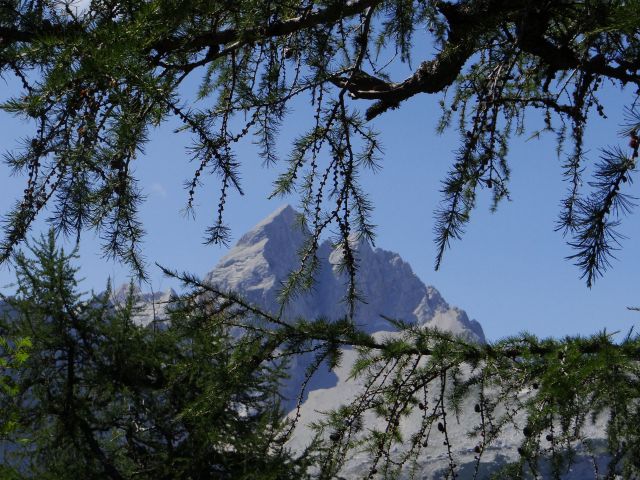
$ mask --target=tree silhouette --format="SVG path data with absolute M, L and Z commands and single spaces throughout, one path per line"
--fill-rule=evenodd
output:
M 187 186 L 187 208 L 191 210 L 203 174 L 220 178 L 219 204 L 205 238 L 210 243 L 225 243 L 229 233 L 223 217 L 230 189 L 243 192 L 233 145 L 252 134 L 259 141 L 261 158 L 268 164 L 284 161 L 274 152 L 279 130 L 286 124 L 288 106 L 300 96 L 309 99 L 311 128 L 301 131 L 291 146 L 284 172 L 275 179 L 273 195 L 300 194 L 302 219 L 311 233 L 301 255 L 300 265 L 283 289 L 284 299 L 312 285 L 321 233 L 334 225 L 343 266 L 350 279 L 346 299 L 355 304 L 357 259 L 350 244 L 352 237 L 373 241 L 374 231 L 368 216 L 372 206 L 359 182 L 359 173 L 384 165 L 375 120 L 420 94 L 442 94 L 441 129 L 457 125 L 461 142 L 442 188 L 443 200 L 436 212 L 437 269 L 450 242 L 462 236 L 481 189 L 490 190 L 495 208 L 509 194 L 509 140 L 526 132 L 527 120 L 537 110 L 567 156 L 564 172 L 569 187 L 556 226 L 566 234 L 588 286 L 603 273 L 619 240 L 615 227 L 634 204 L 627 192 L 637 165 L 640 114 L 636 106 L 640 84 L 640 3 L 636 0 L 349 0 L 250 1 L 94 0 L 84 10 L 56 0 L 9 0 L 0 4 L 0 73 L 18 78 L 22 92 L 4 101 L 3 110 L 30 119 L 34 129 L 20 150 L 7 155 L 9 167 L 26 177 L 24 193 L 4 219 L 0 259 L 6 262 L 46 208 L 55 232 L 79 237 L 88 228 L 101 233 L 105 255 L 125 262 L 142 278 L 146 273 L 139 242 L 145 232 L 136 212 L 142 199 L 132 167 L 152 127 L 176 117 L 193 139 L 189 152 L 196 169 Z M 476 477 L 484 454 L 511 424 L 523 434 L 519 461 L 502 471 L 503 479 L 540 474 L 544 458 L 557 479 L 570 467 L 577 442 L 590 447 L 583 430 L 591 418 L 606 419 L 608 463 L 604 475 L 639 476 L 638 338 L 631 335 L 618 344 L 606 333 L 589 338 L 541 340 L 527 334 L 488 345 L 471 345 L 445 334 L 404 325 L 398 336 L 380 341 L 357 330 L 348 318 L 330 324 L 320 318 L 288 322 L 187 275 L 178 275 L 206 307 L 205 317 L 215 314 L 218 327 L 240 329 L 265 355 L 255 357 L 239 349 L 240 364 L 267 367 L 310 350 L 318 355 L 308 377 L 324 362 L 337 366 L 345 345 L 359 349 L 353 375 L 364 380 L 364 387 L 351 404 L 329 413 L 318 425 L 316 474 L 323 479 L 338 475 L 351 451 L 370 452 L 369 476 L 397 477 L 408 469 L 417 474 L 419 450 L 440 434 L 449 463 L 447 477 L 456 477 L 459 470 L 449 438 L 453 415 L 470 403 L 478 417 L 468 432 L 476 440 Z M 584 151 L 584 129 L 592 115 L 605 116 L 604 82 L 618 86 L 627 106 L 626 146 L 604 146 L 587 189 L 581 189 L 583 170 L 590 160 Z M 201 79 L 196 102 L 182 97 L 180 86 L 193 76 Z M 417 411 L 422 412 L 418 430 L 407 431 L 401 421 Z M 391 78 L 397 63 L 411 69 L 406 79 Z M 368 417 L 377 417 L 383 428 L 365 428 Z M 83 419 L 73 415 L 60 418 L 77 420 L 70 428 L 81 428 Z M 108 468 L 95 449 L 92 461 Z M 601 473 L 594 459 L 595 477 Z
M 148 128 L 176 116 L 194 139 L 189 151 L 196 172 L 186 186 L 190 210 L 203 174 L 217 175 L 221 181 L 219 205 L 205 239 L 211 243 L 225 242 L 229 236 L 223 213 L 230 188 L 242 192 L 233 145 L 248 135 L 257 137 L 265 163 L 281 162 L 273 147 L 291 101 L 305 95 L 312 103 L 312 127 L 300 133 L 292 146 L 287 168 L 275 181 L 274 196 L 299 191 L 305 220 L 316 239 L 309 242 L 300 273 L 311 276 L 320 233 L 333 223 L 343 247 L 345 268 L 353 275 L 356 265 L 348 240 L 352 234 L 371 240 L 374 233 L 369 218 L 370 204 L 358 181 L 360 171 L 383 164 L 374 120 L 419 94 L 448 94 L 443 103 L 442 128 L 457 120 L 461 142 L 450 173 L 443 183 L 443 201 L 436 213 L 437 268 L 449 243 L 462 235 L 480 188 L 491 189 L 495 206 L 508 195 L 510 137 L 525 132 L 525 118 L 537 109 L 568 154 L 564 172 L 570 189 L 560 212 L 558 228 L 565 231 L 588 286 L 604 270 L 619 239 L 614 228 L 632 204 L 623 194 L 636 166 L 638 118 L 635 105 L 639 80 L 638 0 L 505 1 L 501 0 L 430 1 L 380 0 L 264 2 L 136 1 L 93 0 L 84 10 L 61 0 L 12 0 L 0 6 L 0 72 L 19 78 L 23 91 L 3 103 L 4 110 L 31 119 L 35 131 L 20 150 L 7 157 L 10 168 L 27 176 L 24 194 L 6 218 L 0 259 L 6 260 L 46 205 L 55 231 L 78 236 L 86 228 L 100 231 L 105 254 L 126 262 L 141 277 L 145 271 L 138 244 L 144 232 L 136 212 L 142 198 L 130 166 L 147 141 Z M 620 95 L 628 100 L 630 148 L 605 148 L 595 175 L 593 191 L 580 192 L 581 173 L 588 160 L 583 153 L 584 129 L 591 115 L 605 113 L 599 87 L 606 81 L 620 86 Z M 200 78 L 199 103 L 183 99 L 179 87 L 190 77 Z M 412 68 L 406 79 L 390 79 L 390 70 L 400 62 Z
M 262 479 L 301 479 L 308 463 L 304 455 L 294 459 L 280 444 L 287 425 L 278 405 L 276 389 L 283 369 L 260 360 L 264 338 L 250 334 L 234 338 L 222 317 L 225 313 L 213 314 L 188 295 L 175 299 L 160 329 L 142 325 L 133 291 L 121 299 L 112 298 L 110 288 L 101 294 L 83 295 L 79 290 L 75 251 L 69 254 L 55 247 L 53 232 L 29 246 L 29 255 L 21 252 L 16 255 L 17 293 L 11 297 L 0 296 L 5 301 L 0 333 L 12 339 L 31 338 L 26 358 L 19 353 L 25 350 L 24 340 L 10 349 L 0 343 L 0 363 L 3 393 L 0 397 L 0 477 L 12 479 L 40 478 L 173 479 L 252 479 L 259 470 Z

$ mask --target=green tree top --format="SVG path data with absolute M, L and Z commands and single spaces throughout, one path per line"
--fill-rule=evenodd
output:
M 283 369 L 263 359 L 265 338 L 249 334 L 235 338 L 223 318 L 239 320 L 239 316 L 208 308 L 192 296 L 175 299 L 162 328 L 139 325 L 133 292 L 120 304 L 113 303 L 110 291 L 99 295 L 82 295 L 78 289 L 77 269 L 73 264 L 75 254 L 56 249 L 52 235 L 30 245 L 30 254 L 17 253 L 15 260 L 18 290 L 14 297 L 0 297 L 6 304 L 0 322 L 0 334 L 12 339 L 32 338 L 25 358 L 25 342 L 0 343 L 0 477 L 4 479 L 178 479 L 254 479 L 259 471 L 261 478 L 274 480 L 303 478 L 307 463 L 305 455 L 294 457 L 281 444 L 288 426 L 279 407 L 277 388 Z
M 345 252 L 344 263 L 352 278 L 357 264 L 347 238 L 354 234 L 371 241 L 374 233 L 369 220 L 370 203 L 358 182 L 359 172 L 382 163 L 374 119 L 420 94 L 451 93 L 443 104 L 442 127 L 457 123 L 461 142 L 443 186 L 443 201 L 436 213 L 437 268 L 450 241 L 461 236 L 480 189 L 490 189 L 495 204 L 508 195 L 509 166 L 507 158 L 510 136 L 524 133 L 526 115 L 538 108 L 546 120 L 546 129 L 571 142 L 565 166 L 568 189 L 557 227 L 565 231 L 589 286 L 606 267 L 617 238 L 614 227 L 631 205 L 623 193 L 635 168 L 638 145 L 637 89 L 640 84 L 639 4 L 637 0 L 459 0 L 337 0 L 255 1 L 93 0 L 85 10 L 59 0 L 11 0 L 0 5 L 0 72 L 18 77 L 23 91 L 3 103 L 4 110 L 33 119 L 34 131 L 21 149 L 8 157 L 9 166 L 26 177 L 24 193 L 6 217 L 0 259 L 7 259 L 46 205 L 55 231 L 77 236 L 85 229 L 97 229 L 102 236 L 105 254 L 127 262 L 140 276 L 145 274 L 138 243 L 144 232 L 136 213 L 141 199 L 131 165 L 147 141 L 148 129 L 176 116 L 193 139 L 189 154 L 196 168 L 187 188 L 187 208 L 191 208 L 202 176 L 209 173 L 220 178 L 220 201 L 205 239 L 210 242 L 226 242 L 228 233 L 223 214 L 229 189 L 242 191 L 233 144 L 250 135 L 257 137 L 265 163 L 281 161 L 273 149 L 290 101 L 305 95 L 310 101 L 312 126 L 294 140 L 285 171 L 275 181 L 274 195 L 299 192 L 311 236 L 300 272 L 312 273 L 319 234 L 333 223 Z M 583 151 L 584 129 L 591 116 L 604 113 L 603 82 L 618 84 L 629 108 L 629 147 L 605 149 L 591 189 L 580 191 L 581 175 L 587 160 Z M 189 77 L 199 77 L 198 103 L 182 98 L 179 86 Z M 412 69 L 407 78 L 392 78 L 393 66 L 401 61 Z

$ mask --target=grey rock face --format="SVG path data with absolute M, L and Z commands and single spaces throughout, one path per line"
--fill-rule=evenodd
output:
M 281 283 L 296 266 L 297 252 L 304 240 L 304 234 L 296 225 L 296 212 L 288 205 L 277 210 L 258 224 L 253 229 L 242 236 L 235 246 L 206 277 L 207 281 L 225 290 L 240 293 L 248 300 L 271 312 L 278 310 L 277 296 Z M 307 313 L 305 311 L 295 313 Z
M 423 283 L 413 272 L 410 266 L 398 254 L 378 248 L 372 249 L 366 242 L 354 242 L 353 246 L 359 267 L 356 279 L 358 289 L 364 300 L 356 306 L 354 322 L 370 333 L 393 329 L 383 316 L 437 328 L 457 334 L 469 340 L 480 342 L 486 341 L 480 323 L 469 319 L 464 311 L 448 305 L 436 289 Z M 238 292 L 250 301 L 272 312 L 280 310 L 277 300 L 279 290 L 289 274 L 297 268 L 299 260 L 298 253 L 308 232 L 301 231 L 296 220 L 297 213 L 288 205 L 278 209 L 241 238 L 236 245 L 207 276 L 208 281 L 223 289 Z M 324 241 L 319 248 L 320 266 L 313 291 L 298 297 L 285 308 L 285 317 L 301 316 L 311 319 L 322 316 L 335 320 L 346 315 L 348 308 L 342 300 L 346 290 L 346 278 L 337 268 L 342 254 L 339 249 L 332 249 L 330 242 Z
M 517 429 L 510 423 L 503 429 L 499 438 L 488 446 L 483 455 L 477 476 L 475 475 L 476 453 L 474 449 L 481 439 L 477 432 L 469 435 L 480 422 L 479 414 L 474 411 L 475 395 L 464 400 L 458 414 L 449 416 L 448 437 L 451 453 L 458 467 L 458 479 L 487 479 L 504 464 L 517 461 L 519 457 L 518 449 L 524 440 L 522 430 L 528 421 L 522 411 L 514 414 L 502 408 L 495 411 L 496 419 L 509 418 L 516 423 Z M 296 428 L 287 446 L 300 453 L 313 441 L 315 431 L 309 426 L 322 420 L 326 412 L 353 404 L 365 387 L 363 379 L 351 377 L 351 370 L 358 356 L 355 350 L 344 350 L 341 365 L 334 370 L 338 380 L 333 387 L 312 391 L 301 407 Z M 605 413 L 597 418 L 595 423 L 587 422 L 583 433 L 590 441 L 594 455 L 584 449 L 584 445 L 575 444 L 576 452 L 572 464 L 560 478 L 568 480 L 580 480 L 594 478 L 594 461 L 602 472 L 606 471 L 609 458 L 605 452 L 606 442 Z M 423 446 L 418 454 L 415 476 L 410 476 L 409 461 L 398 478 L 404 480 L 414 479 L 437 480 L 450 477 L 448 473 L 449 464 L 448 447 L 438 432 L 432 432 L 427 446 Z M 372 459 L 371 453 L 355 448 L 349 455 L 339 477 L 348 480 L 367 478 Z M 416 408 L 401 420 L 399 426 L 407 442 L 421 427 L 423 412 Z M 369 413 L 364 417 L 365 433 L 374 428 L 383 432 L 386 425 L 384 420 Z M 399 462 L 408 447 L 406 444 L 393 446 L 389 451 L 391 458 Z M 403 338 L 401 332 L 379 332 L 373 335 L 378 342 L 386 338 Z M 540 464 L 540 479 L 553 478 L 548 461 Z M 523 403 L 532 392 L 529 387 L 516 393 Z M 429 402 L 434 392 L 439 392 L 440 384 L 437 380 L 430 387 Z M 290 419 L 296 418 L 292 411 Z

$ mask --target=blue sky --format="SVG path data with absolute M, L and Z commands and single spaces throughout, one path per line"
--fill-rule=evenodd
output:
M 495 339 L 526 330 L 544 337 L 592 333 L 604 329 L 626 333 L 640 318 L 640 313 L 627 311 L 626 307 L 640 304 L 637 290 L 640 260 L 640 228 L 638 215 L 625 219 L 621 232 L 628 236 L 610 271 L 589 290 L 581 279 L 579 270 L 564 258 L 572 253 L 560 234 L 553 229 L 566 187 L 561 178 L 561 161 L 556 157 L 554 137 L 548 136 L 538 140 L 514 139 L 509 156 L 512 169 L 512 201 L 503 203 L 495 214 L 489 213 L 489 196 L 483 194 L 463 241 L 454 243 L 439 272 L 434 272 L 433 212 L 440 200 L 439 186 L 451 164 L 458 141 L 455 131 L 438 137 L 435 132 L 439 112 L 437 95 L 416 97 L 376 120 L 374 126 L 381 134 L 385 152 L 380 173 L 362 176 L 375 207 L 373 220 L 377 227 L 377 246 L 400 253 L 424 282 L 436 286 L 450 304 L 459 306 L 482 323 L 488 338 Z M 144 249 L 149 264 L 154 291 L 177 285 L 161 275 L 153 262 L 204 276 L 228 250 L 202 244 L 205 227 L 211 223 L 217 203 L 218 183 L 211 178 L 197 198 L 196 220 L 187 218 L 181 213 L 187 198 L 183 185 L 195 169 L 184 150 L 190 139 L 188 134 L 172 134 L 173 123 L 152 131 L 151 139 L 135 170 L 147 197 L 141 213 L 147 232 Z M 245 196 L 231 195 L 225 214 L 235 239 L 282 203 L 298 204 L 295 196 L 267 201 L 275 176 L 285 167 L 284 163 L 264 169 L 251 142 L 240 144 L 236 151 L 241 164 Z M 85 288 L 102 290 L 109 276 L 117 284 L 127 282 L 127 269 L 101 258 L 99 244 L 93 232 L 86 232 L 82 238 L 81 263 Z M 617 134 L 626 98 L 614 87 L 607 89 L 607 121 L 593 117 L 586 134 L 590 161 L 598 158 L 598 148 L 624 142 Z M 0 144 L 3 150 L 14 148 L 30 126 L 3 113 L 0 117 Z M 5 213 L 21 189 L 23 179 L 10 177 L 6 166 L 0 165 L 0 212 Z M 290 119 L 283 125 L 281 155 L 286 156 L 289 140 L 300 132 L 295 127 L 311 114 L 305 102 L 298 102 Z M 0 286 L 12 282 L 12 271 L 5 266 L 0 267 Z M 626 185 L 632 195 L 638 184 Z M 42 221 L 36 227 L 43 232 L 46 228 Z

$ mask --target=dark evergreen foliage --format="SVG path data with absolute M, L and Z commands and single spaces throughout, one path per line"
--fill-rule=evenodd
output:
M 575 260 L 590 284 L 604 270 L 618 238 L 611 230 L 621 209 L 610 209 L 580 188 L 582 172 L 590 160 L 583 150 L 585 125 L 594 114 L 606 117 L 601 85 L 615 84 L 634 116 L 640 83 L 639 0 L 349 0 L 250 1 L 92 0 L 84 10 L 62 0 L 8 0 L 0 3 L 0 73 L 21 81 L 23 91 L 4 102 L 2 109 L 30 120 L 35 132 L 6 160 L 13 170 L 27 176 L 24 195 L 6 216 L 0 259 L 6 260 L 39 214 L 46 210 L 56 231 L 79 236 L 84 229 L 96 229 L 102 236 L 105 255 L 127 262 L 140 277 L 146 272 L 139 242 L 145 232 L 136 215 L 142 197 L 131 167 L 147 142 L 147 130 L 175 116 L 194 139 L 189 151 L 195 174 L 185 185 L 187 210 L 191 209 L 203 175 L 217 175 L 221 183 L 219 204 L 204 240 L 226 243 L 229 233 L 223 218 L 229 190 L 242 191 L 233 144 L 253 135 L 266 165 L 281 162 L 276 141 L 292 100 L 305 95 L 312 105 L 311 126 L 294 140 L 285 171 L 275 179 L 273 196 L 298 192 L 305 220 L 312 233 L 298 277 L 312 277 L 319 234 L 333 224 L 336 242 L 345 248 L 344 265 L 353 278 L 357 264 L 347 238 L 353 234 L 373 242 L 374 232 L 369 217 L 371 206 L 359 182 L 359 172 L 384 164 L 373 120 L 419 94 L 444 94 L 441 128 L 457 122 L 461 144 L 443 186 L 443 202 L 436 212 L 437 268 L 450 241 L 462 235 L 481 189 L 490 190 L 495 206 L 508 195 L 510 137 L 526 133 L 526 119 L 537 109 L 567 157 L 564 167 L 570 191 L 562 206 L 559 224 L 576 250 Z M 599 189 L 611 190 L 634 173 L 639 124 L 636 118 L 627 130 L 631 148 L 609 148 L 604 155 L 614 154 L 627 172 L 616 177 L 598 177 Z M 183 97 L 180 87 L 190 77 L 201 79 L 197 99 Z M 412 71 L 406 79 L 391 79 L 395 66 L 402 62 Z M 352 284 L 346 295 L 353 303 L 358 293 Z M 573 148 L 564 145 L 570 137 Z
M 304 478 L 304 459 L 293 459 L 279 442 L 287 426 L 279 410 L 277 387 L 281 374 L 275 364 L 251 359 L 261 354 L 263 338 L 249 335 L 234 339 L 221 319 L 224 313 L 213 315 L 195 299 L 177 299 L 164 328 L 143 327 L 134 323 L 135 309 L 132 294 L 122 305 L 113 305 L 107 293 L 85 297 L 78 290 L 74 254 L 55 249 L 52 234 L 31 247 L 32 256 L 15 255 L 18 289 L 16 296 L 6 299 L 13 313 L 2 321 L 2 333 L 9 338 L 30 337 L 32 345 L 27 358 L 18 365 L 4 365 L 3 374 L 10 378 L 11 394 L 0 395 L 0 474 L 1 478 L 66 479 L 94 478 L 117 479 L 236 479 L 263 478 L 267 479 Z M 8 350 L 3 346 L 0 351 L 4 358 Z

